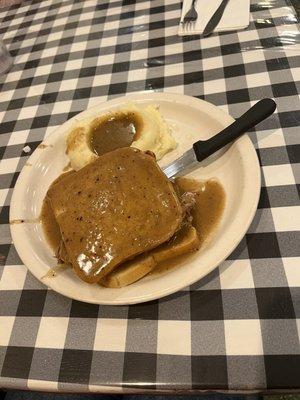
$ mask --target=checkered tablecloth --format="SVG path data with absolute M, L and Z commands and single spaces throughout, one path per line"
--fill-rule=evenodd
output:
M 177 33 L 181 5 L 178 0 L 104 0 L 100 1 L 56 0 L 30 0 L 0 11 L 0 31 L 14 58 L 14 66 L 8 74 L 0 78 L 0 202 L 1 208 L 0 261 L 0 386 L 49 390 L 96 391 L 109 387 L 151 389 L 202 389 L 223 390 L 300 389 L 300 261 L 299 208 L 300 138 L 299 128 L 300 120 L 299 82 L 300 76 L 300 36 L 295 13 L 286 0 L 252 1 L 250 27 L 244 31 L 225 33 L 205 39 L 194 37 L 178 38 Z M 9 206 L 13 188 L 26 159 L 46 135 L 69 118 L 88 107 L 112 97 L 145 90 L 183 93 L 210 101 L 237 117 L 256 101 L 265 97 L 275 97 L 278 107 L 277 112 L 249 134 L 256 148 L 262 167 L 262 188 L 258 209 L 251 227 L 236 250 L 209 276 L 183 291 L 163 299 L 140 305 L 112 307 L 92 305 L 70 300 L 46 288 L 29 273 L 19 258 L 11 241 L 9 226 Z M 23 150 L 26 145 L 30 146 L 30 154 Z

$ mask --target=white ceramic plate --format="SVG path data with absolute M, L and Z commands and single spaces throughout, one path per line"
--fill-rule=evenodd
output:
M 14 244 L 23 262 L 36 278 L 52 289 L 68 297 L 89 303 L 119 305 L 139 303 L 159 298 L 175 292 L 201 279 L 219 265 L 236 247 L 246 232 L 256 211 L 260 190 L 260 169 L 255 150 L 248 136 L 244 135 L 224 151 L 220 152 L 203 167 L 201 167 L 190 175 L 198 179 L 218 178 L 226 192 L 226 205 L 220 226 L 207 246 L 184 261 L 181 266 L 163 275 L 147 277 L 129 286 L 119 289 L 109 289 L 84 283 L 70 270 L 63 271 L 55 277 L 42 278 L 56 263 L 53 252 L 46 241 L 40 223 L 11 224 L 11 231 Z M 159 104 L 161 112 L 173 130 L 173 134 L 179 145 L 177 149 L 165 156 L 161 164 L 165 165 L 191 147 L 194 141 L 207 139 L 233 122 L 233 118 L 212 104 L 191 97 L 165 93 L 152 93 L 150 94 L 137 94 L 104 102 L 77 115 L 54 131 L 43 143 L 51 146 L 36 149 L 23 169 L 16 184 L 11 201 L 10 220 L 23 219 L 33 219 L 39 216 L 43 199 L 50 184 L 60 174 L 68 162 L 65 152 L 65 135 L 76 120 L 101 114 L 119 107 L 131 100 L 143 105 L 150 104 Z

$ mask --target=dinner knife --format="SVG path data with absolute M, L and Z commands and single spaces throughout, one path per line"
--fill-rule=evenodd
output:
M 251 128 L 271 115 L 276 110 L 276 103 L 271 99 L 267 98 L 259 101 L 233 123 L 211 138 L 207 140 L 194 143 L 192 148 L 186 152 L 180 157 L 162 169 L 162 170 L 168 178 L 173 178 L 177 176 L 184 175 L 192 171 L 200 166 L 200 162 L 236 139 L 245 133 Z
M 229 1 L 230 0 L 222 0 L 221 4 L 219 6 L 211 18 L 208 22 L 204 29 L 203 34 L 204 37 L 209 36 L 214 30 L 220 21 L 227 5 Z

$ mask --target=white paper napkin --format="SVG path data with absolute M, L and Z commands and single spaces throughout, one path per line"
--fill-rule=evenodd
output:
M 216 32 L 221 31 L 227 31 L 244 29 L 249 25 L 250 13 L 250 0 L 229 0 L 221 19 L 214 31 Z M 180 36 L 199 34 L 202 33 L 206 25 L 220 4 L 222 0 L 197 0 L 195 7 L 198 14 L 198 18 L 192 29 L 184 29 L 181 23 L 179 27 L 178 34 Z M 185 15 L 191 7 L 192 0 L 183 0 L 183 4 L 181 18 L 180 22 L 183 21 Z

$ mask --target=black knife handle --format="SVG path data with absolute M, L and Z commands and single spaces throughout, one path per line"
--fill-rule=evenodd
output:
M 265 119 L 275 111 L 276 107 L 276 103 L 271 99 L 266 98 L 258 102 L 234 122 L 216 135 L 205 141 L 199 141 L 193 144 L 193 148 L 197 159 L 200 162 L 242 135 L 257 124 Z

